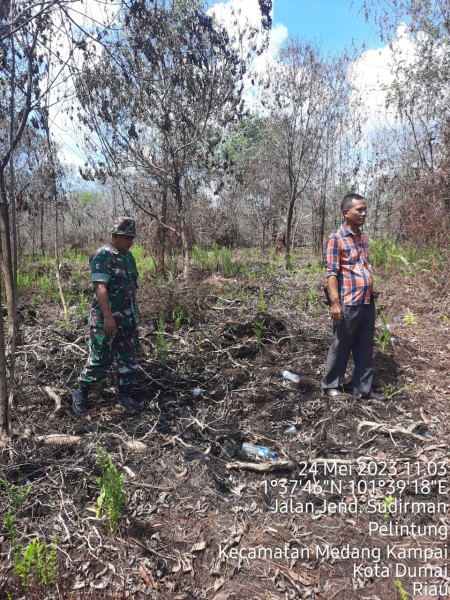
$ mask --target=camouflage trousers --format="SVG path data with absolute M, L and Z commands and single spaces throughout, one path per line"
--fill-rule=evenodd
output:
M 80 387 L 89 387 L 103 379 L 116 358 L 116 372 L 117 382 L 119 386 L 124 386 L 131 385 L 135 380 L 137 376 L 138 367 L 136 355 L 139 345 L 137 329 L 129 327 L 124 328 L 118 327 L 115 337 L 111 337 L 104 335 L 103 328 L 91 327 L 90 331 L 89 354 L 88 358 L 78 380 Z

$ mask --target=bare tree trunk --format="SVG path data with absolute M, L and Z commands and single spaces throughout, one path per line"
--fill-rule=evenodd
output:
M 286 269 L 289 270 L 292 268 L 291 259 L 292 233 L 292 226 L 293 214 L 295 202 L 295 198 L 290 197 L 289 205 L 286 222 L 286 227 L 285 250 L 285 257 Z
M 2 314 L 1 309 L 2 309 L 1 302 L 1 277 L 0 280 L 0 446 L 7 441 L 11 431 L 11 426 L 9 406 L 8 396 L 6 363 L 5 350 L 5 340 Z
M 43 232 L 44 226 L 44 207 L 43 203 L 41 203 L 40 210 L 40 232 L 41 252 L 43 257 L 45 253 L 44 240 L 44 236 Z
M 34 262 L 35 258 L 35 254 L 36 250 L 35 245 L 36 247 L 35 228 L 35 223 L 36 219 L 34 214 L 33 216 L 32 231 L 32 259 Z
M 2 296 L 1 289 L 1 276 L 0 279 L 0 447 L 5 443 L 9 436 L 11 429 L 9 405 L 7 379 L 5 345 L 5 341 L 3 319 L 2 304 L 1 300 Z M 0 250 L 2 241 L 0 237 Z M 0 172 L 0 178 L 2 175 L 1 170 Z M 1 193 L 4 193 L 3 187 Z
M 67 319 L 68 312 L 62 287 L 59 266 L 58 241 L 58 194 L 56 182 L 56 174 L 53 155 L 53 150 L 50 137 L 48 118 L 48 107 L 46 107 L 44 111 L 44 120 L 45 126 L 51 173 L 51 180 L 54 210 L 54 252 L 56 267 L 56 277 L 64 315 Z
M 181 189 L 179 173 L 177 171 L 175 174 L 175 194 L 177 203 L 179 219 L 180 219 L 180 234 L 182 245 L 183 271 L 183 276 L 187 276 L 189 269 L 189 250 L 186 232 L 186 225 L 185 212 Z
M 14 130 L 15 108 L 15 59 L 14 36 L 12 33 L 11 38 L 11 50 L 12 56 L 11 63 L 11 98 L 10 121 L 10 180 L 9 185 L 12 225 L 12 269 L 11 278 L 12 290 L 6 289 L 7 300 L 8 304 L 8 331 L 11 342 L 10 352 L 9 401 L 9 406 L 11 409 L 13 402 L 15 365 L 16 338 L 18 329 L 17 308 L 17 226 L 16 212 L 15 189 L 14 154 Z M 13 26 L 13 18 L 14 2 L 11 0 L 10 11 L 10 17 L 11 29 Z M 5 276 L 5 282 L 9 281 Z
M 14 288 L 12 262 L 11 253 L 10 234 L 8 206 L 4 177 L 4 173 L 0 170 L 0 220 L 1 232 L 2 258 L 2 263 L 5 280 L 5 288 L 7 305 L 9 329 L 12 334 L 11 323 L 13 321 L 14 309 Z
M 164 277 L 165 271 L 165 256 L 167 233 L 166 227 L 159 223 L 157 237 L 159 242 L 158 255 L 158 270 Z M 164 186 L 162 193 L 161 219 L 165 224 L 167 216 L 167 190 Z
M 12 335 L 11 362 L 14 367 L 15 333 L 12 324 L 15 320 L 14 282 L 12 275 L 12 270 L 9 231 L 9 218 L 4 175 L 4 171 L 7 163 L 3 162 L 0 172 L 0 208 L 2 257 L 6 291 L 8 312 L 8 327 Z M 10 419 L 11 389 L 8 397 L 8 388 L 6 367 L 5 340 L 3 324 L 3 314 L 0 312 L 0 438 L 3 443 L 9 437 L 11 428 Z M 14 196 L 14 175 L 13 160 L 14 138 L 14 103 L 15 81 L 15 57 L 13 27 L 13 0 L 11 0 L 10 9 L 11 51 L 11 84 L 10 88 L 11 96 L 10 123 L 10 146 L 9 150 L 10 170 L 10 192 L 12 199 Z M 13 380 L 13 373 L 10 373 L 10 385 Z M 1 282 L 0 284 L 0 310 L 1 306 Z

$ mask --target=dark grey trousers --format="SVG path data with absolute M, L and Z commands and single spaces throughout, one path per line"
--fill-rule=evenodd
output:
M 343 318 L 339 324 L 334 323 L 333 330 L 333 339 L 328 354 L 324 378 L 322 382 L 322 389 L 339 388 L 343 382 L 348 361 L 351 351 L 354 359 L 353 388 L 354 393 L 371 393 L 373 381 L 373 352 L 375 321 L 375 307 L 373 303 L 354 306 L 342 305 L 343 313 Z

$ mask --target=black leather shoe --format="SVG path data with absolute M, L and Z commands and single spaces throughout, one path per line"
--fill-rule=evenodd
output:
M 336 399 L 340 399 L 345 397 L 343 393 L 339 389 L 335 388 L 330 388 L 323 390 L 325 395 L 331 398 Z
M 88 411 L 87 398 L 88 394 L 88 390 L 82 388 L 78 388 L 73 391 L 72 396 L 73 400 L 72 407 L 75 414 L 80 415 L 84 414 Z
M 382 392 L 377 392 L 373 390 L 369 393 L 364 394 L 360 394 L 363 399 L 382 400 L 386 400 L 386 395 Z
M 348 383 L 343 386 L 343 390 L 345 394 L 353 395 L 354 393 L 353 387 L 353 383 L 349 382 L 351 383 Z
M 128 410 L 135 411 L 137 412 L 143 410 L 140 404 L 132 399 L 128 391 L 119 390 L 118 402 Z

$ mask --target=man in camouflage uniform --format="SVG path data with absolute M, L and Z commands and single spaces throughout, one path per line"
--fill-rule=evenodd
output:
M 73 392 L 73 409 L 76 414 L 84 414 L 87 410 L 87 398 L 89 391 L 94 384 L 102 380 L 116 358 L 116 373 L 119 390 L 118 401 L 128 410 L 140 410 L 141 406 L 130 397 L 130 389 L 137 376 L 138 366 L 136 356 L 138 345 L 137 327 L 139 323 L 139 319 L 136 301 L 136 294 L 138 274 L 134 258 L 129 250 L 137 234 L 134 219 L 126 217 L 118 217 L 113 228 L 109 230 L 112 234 L 111 241 L 96 251 L 90 258 L 91 273 L 95 291 L 89 318 L 90 330 L 89 356 L 78 380 L 79 387 Z

